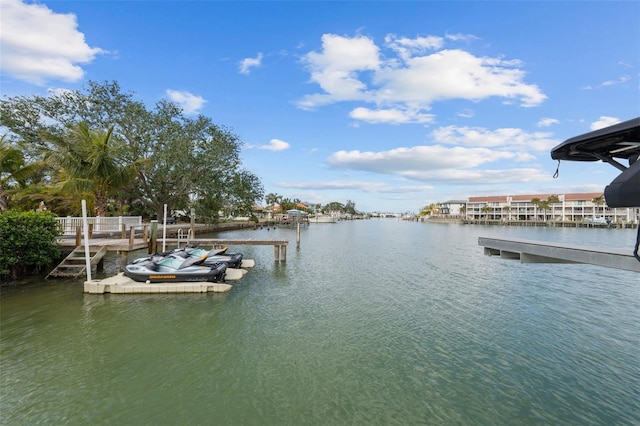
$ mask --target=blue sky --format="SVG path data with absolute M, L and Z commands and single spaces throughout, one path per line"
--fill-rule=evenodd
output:
M 265 191 L 313 203 L 353 201 L 361 211 L 416 212 L 429 203 L 479 196 L 601 191 L 619 172 L 607 164 L 562 162 L 558 179 L 552 177 L 558 164 L 550 158 L 549 150 L 569 137 L 640 116 L 640 2 L 540 2 L 294 1 L 228 2 L 204 1 L 39 1 L 1 0 L 1 95 L 44 95 L 60 89 L 82 89 L 88 80 L 115 80 L 151 108 L 162 98 L 181 104 L 187 114 L 202 114 L 233 131 L 243 141 L 242 164 L 262 179 Z

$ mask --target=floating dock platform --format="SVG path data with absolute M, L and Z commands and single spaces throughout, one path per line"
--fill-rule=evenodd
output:
M 84 281 L 84 293 L 95 294 L 103 294 L 107 293 L 116 294 L 151 294 L 184 293 L 228 292 L 232 289 L 232 285 L 227 283 L 201 282 L 178 282 L 156 283 L 137 282 L 125 276 L 122 272 L 114 276 L 98 280 Z M 225 280 L 230 281 L 238 280 L 248 273 L 245 267 L 253 267 L 255 264 L 254 260 L 246 259 L 242 261 L 242 268 L 227 268 Z
M 136 282 L 120 273 L 118 275 L 100 280 L 85 281 L 84 286 L 84 292 L 91 294 L 102 294 L 106 293 L 119 294 L 133 294 L 170 293 L 195 293 L 218 292 L 227 292 L 231 290 L 232 285 L 225 283 L 201 282 L 186 282 L 154 283 Z

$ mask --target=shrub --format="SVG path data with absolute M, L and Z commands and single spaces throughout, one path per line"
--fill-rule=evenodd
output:
M 11 210 L 0 213 L 0 275 L 9 275 L 15 279 L 18 275 L 28 272 L 38 272 L 43 266 L 47 266 L 60 257 L 60 250 L 55 240 L 60 234 L 55 214 L 48 212 L 37 212 L 33 211 L 23 212 Z

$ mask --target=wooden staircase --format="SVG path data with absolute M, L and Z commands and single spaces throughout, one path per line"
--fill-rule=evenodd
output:
M 82 246 L 78 246 L 55 268 L 47 275 L 46 279 L 54 277 L 78 278 L 81 276 L 86 274 L 86 269 L 85 248 Z M 98 249 L 90 249 L 90 266 L 96 265 L 100 262 L 107 252 L 107 248 L 103 246 Z

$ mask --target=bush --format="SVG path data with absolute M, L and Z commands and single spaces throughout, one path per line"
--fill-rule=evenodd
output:
M 23 212 L 11 210 L 0 213 L 0 275 L 9 275 L 15 279 L 18 275 L 28 272 L 38 272 L 43 266 L 47 266 L 60 257 L 60 250 L 55 240 L 60 234 L 55 214 L 48 212 L 37 212 L 33 211 Z

